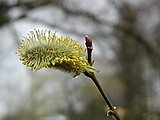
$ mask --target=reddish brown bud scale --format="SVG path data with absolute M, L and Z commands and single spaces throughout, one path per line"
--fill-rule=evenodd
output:
M 92 39 L 88 36 L 86 35 L 85 39 L 86 43 L 85 43 L 87 47 L 87 48 L 92 49 L 93 49 L 92 44 Z

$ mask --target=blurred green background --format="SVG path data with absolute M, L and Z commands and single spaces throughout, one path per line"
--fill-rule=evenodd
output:
M 0 0 L 0 119 L 3 120 L 112 120 L 113 118 L 105 116 L 108 108 L 103 99 L 91 80 L 82 75 L 75 79 L 72 78 L 69 74 L 53 69 L 43 69 L 37 72 L 32 71 L 21 64 L 19 57 L 15 54 L 21 41 L 23 36 L 28 34 L 30 30 L 37 29 L 49 29 L 57 32 L 57 35 L 69 36 L 77 40 L 85 47 L 84 42 L 85 35 L 89 35 L 93 40 L 93 44 L 94 48 L 93 53 L 93 57 L 95 61 L 94 65 L 100 72 L 96 73 L 97 77 L 114 105 L 116 105 L 122 120 L 160 120 L 160 0 L 72 0 Z

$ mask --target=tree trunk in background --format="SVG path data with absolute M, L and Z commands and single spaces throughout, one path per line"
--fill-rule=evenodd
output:
M 120 45 L 120 50 L 119 48 L 118 55 L 119 61 L 121 68 L 119 73 L 121 81 L 124 83 L 125 89 L 124 102 L 124 106 L 126 109 L 126 115 L 125 119 L 128 120 L 142 120 L 145 112 L 147 111 L 147 105 L 146 107 L 147 98 L 145 90 L 145 81 L 143 77 L 143 72 L 144 68 L 143 63 L 144 54 L 144 50 L 143 46 L 139 41 L 135 35 L 135 33 L 137 34 L 136 26 L 135 21 L 136 23 L 136 13 L 135 9 L 132 9 L 129 5 L 125 4 L 124 5 L 120 11 L 121 23 L 115 27 L 116 31 L 115 35 L 117 38 Z
M 121 66 L 121 69 L 120 76 L 122 80 L 123 83 L 124 81 L 125 91 L 125 104 L 124 102 L 126 109 L 127 107 L 127 116 L 126 120 L 142 120 L 143 116 L 143 114 L 146 110 L 146 97 L 145 86 L 145 82 L 143 78 L 143 67 L 142 60 L 143 52 L 141 46 L 133 39 L 128 37 L 126 40 L 121 40 L 121 47 L 122 47 L 119 54 L 119 58 Z

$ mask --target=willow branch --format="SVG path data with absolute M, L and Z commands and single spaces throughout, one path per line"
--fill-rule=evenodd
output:
M 96 77 L 94 73 L 92 72 L 84 72 L 84 73 L 87 77 L 91 78 L 91 79 L 94 83 L 98 89 L 105 101 L 109 108 L 108 113 L 107 111 L 107 115 L 112 116 L 113 116 L 117 119 L 115 120 L 120 120 L 120 118 L 117 112 L 116 111 L 116 107 L 112 105 L 112 104 L 109 98 L 105 93 Z M 87 49 L 88 61 L 91 66 L 93 64 L 92 59 L 91 57 L 93 48 L 92 43 L 92 41 L 90 37 L 86 36 L 85 41 L 86 39 L 86 44 L 85 42 Z

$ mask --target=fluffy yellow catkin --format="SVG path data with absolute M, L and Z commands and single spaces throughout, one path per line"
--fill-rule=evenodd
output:
M 64 37 L 66 38 L 60 37 L 58 38 L 55 33 L 50 32 L 52 31 L 35 30 L 29 32 L 28 36 L 23 37 L 22 42 L 19 47 L 19 49 L 17 53 L 20 57 L 20 59 L 24 65 L 28 66 L 26 67 L 31 67 L 32 70 L 36 70 L 36 71 L 44 67 L 47 68 L 55 68 L 71 73 L 74 77 L 79 75 L 80 73 L 85 72 L 94 72 L 96 71 L 93 67 L 89 65 L 88 61 L 86 60 L 85 49 L 81 46 L 83 45 L 78 44 L 78 42 L 69 37 Z

